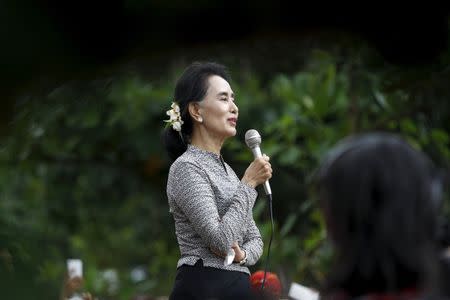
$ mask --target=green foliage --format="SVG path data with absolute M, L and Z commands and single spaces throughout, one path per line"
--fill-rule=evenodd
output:
M 135 292 L 167 296 L 172 285 L 179 253 L 165 194 L 165 184 L 169 164 L 159 137 L 171 102 L 174 78 L 167 74 L 165 78 L 155 81 L 138 74 L 125 74 L 118 77 L 90 82 L 75 82 L 64 85 L 39 100 L 24 99 L 16 114 L 11 136 L 2 142 L 0 157 L 2 165 L 0 169 L 0 280 L 10 294 L 20 290 L 21 298 L 48 299 L 57 297 L 61 285 L 66 257 L 80 257 L 84 261 L 86 288 L 96 295 L 116 299 L 129 299 Z M 376 69 L 371 64 L 371 56 L 364 48 L 348 56 L 314 50 L 305 60 L 310 62 L 294 74 L 278 74 L 263 83 L 256 73 L 244 69 L 232 86 L 236 93 L 240 113 L 238 135 L 226 143 L 223 154 L 240 175 L 253 158 L 242 140 L 245 130 L 256 127 L 262 135 L 264 152 L 270 155 L 274 173 L 271 183 L 274 194 L 275 233 L 271 253 L 270 268 L 282 275 L 286 285 L 292 280 L 316 287 L 324 280 L 332 253 L 326 238 L 325 226 L 313 195 L 309 191 L 311 176 L 326 151 L 347 134 L 372 130 L 387 130 L 401 133 L 415 146 L 429 153 L 436 162 L 448 168 L 450 160 L 450 141 L 445 109 L 436 114 L 421 109 L 430 90 L 418 90 L 406 85 L 393 88 L 385 83 L 406 75 L 399 70 Z M 267 247 L 271 229 L 266 202 L 261 197 L 253 211 Z M 251 270 L 262 269 L 265 263 L 265 256 Z M 39 296 L 26 290 L 40 290 Z M 437 109 L 446 105 L 436 101 Z M 31 282 L 26 289 L 21 288 L 25 282 Z M 229 66 L 237 74 L 238 66 Z

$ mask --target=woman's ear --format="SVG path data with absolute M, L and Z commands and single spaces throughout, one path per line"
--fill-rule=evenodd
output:
M 190 115 L 192 119 L 200 123 L 203 121 L 201 114 L 201 107 L 199 103 L 197 102 L 190 102 L 188 106 L 188 110 Z

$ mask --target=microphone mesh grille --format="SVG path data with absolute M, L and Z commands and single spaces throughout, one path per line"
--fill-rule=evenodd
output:
M 257 130 L 253 129 L 249 129 L 245 134 L 245 141 L 248 147 L 250 148 L 254 148 L 255 146 L 259 146 L 261 142 L 261 137 Z

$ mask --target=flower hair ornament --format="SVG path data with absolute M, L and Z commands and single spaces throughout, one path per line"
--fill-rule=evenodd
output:
M 168 125 L 172 127 L 172 129 L 178 132 L 180 136 L 184 143 L 184 140 L 181 132 L 181 128 L 184 123 L 182 119 L 181 118 L 180 108 L 178 104 L 176 102 L 172 102 L 170 110 L 166 111 L 166 113 L 169 117 L 169 119 L 168 120 L 164 120 Z
M 172 108 L 165 113 L 170 117 L 168 120 L 165 120 L 163 121 L 169 124 L 169 126 L 172 126 L 173 130 L 180 132 L 181 132 L 181 127 L 183 124 L 184 123 L 181 118 L 180 110 L 179 106 L 176 102 L 172 102 L 171 107 Z

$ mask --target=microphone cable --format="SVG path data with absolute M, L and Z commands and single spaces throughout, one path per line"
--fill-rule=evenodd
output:
M 262 290 L 263 292 L 266 279 L 267 270 L 270 256 L 270 250 L 274 232 L 273 210 L 272 207 L 272 194 L 268 194 L 269 206 L 270 215 L 271 225 L 271 232 L 266 259 L 266 262 L 264 271 L 264 275 L 263 280 L 261 286 L 261 292 Z

